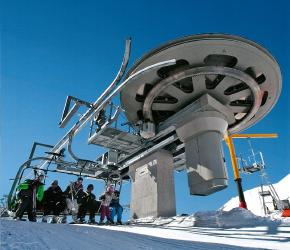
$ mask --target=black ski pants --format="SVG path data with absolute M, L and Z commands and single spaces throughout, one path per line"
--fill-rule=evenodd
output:
M 19 203 L 20 201 L 20 204 L 16 212 L 16 216 L 20 218 L 22 218 L 25 210 L 27 209 L 28 217 L 29 221 L 32 221 L 34 219 L 33 216 L 32 209 L 33 211 L 33 201 L 32 197 L 22 197 L 24 198 L 20 198 Z
M 49 215 L 52 210 L 53 214 L 53 215 L 57 215 L 58 216 L 61 211 L 61 202 L 60 202 L 50 201 L 52 202 L 47 202 L 43 204 L 44 208 L 44 215 Z
M 94 219 L 95 218 L 95 214 L 97 211 L 97 204 L 95 200 L 92 201 L 84 202 L 80 205 L 78 216 L 78 218 L 84 218 L 86 215 L 87 210 L 89 210 L 90 214 L 90 219 Z

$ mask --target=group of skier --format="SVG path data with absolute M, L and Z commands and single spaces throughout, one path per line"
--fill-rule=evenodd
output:
M 41 182 L 44 178 L 44 175 L 40 174 L 33 180 L 27 180 L 17 186 L 17 190 L 19 190 L 18 197 L 14 204 L 16 212 L 13 219 L 18 220 L 27 220 L 22 218 L 25 210 L 27 211 L 29 221 L 33 221 L 36 222 L 36 211 L 43 208 L 43 213 L 42 222 L 47 222 L 49 216 L 52 211 L 52 217 L 49 223 L 58 223 L 60 224 L 67 223 L 67 217 L 70 212 L 73 221 L 70 224 L 81 223 L 86 223 L 85 216 L 89 210 L 89 219 L 87 223 L 103 225 L 106 216 L 107 220 L 106 224 L 114 224 L 114 217 L 117 213 L 117 224 L 122 225 L 122 216 L 123 208 L 119 202 L 119 198 L 120 192 L 116 190 L 112 187 L 108 187 L 106 191 L 101 195 L 98 202 L 96 201 L 96 197 L 92 192 L 94 188 L 93 184 L 88 184 L 86 192 L 83 188 L 83 178 L 79 176 L 76 182 L 70 182 L 65 191 L 63 192 L 59 186 L 57 180 L 52 181 L 50 187 L 44 191 L 44 183 Z M 100 212 L 101 214 L 99 223 L 96 223 L 95 218 L 96 212 Z

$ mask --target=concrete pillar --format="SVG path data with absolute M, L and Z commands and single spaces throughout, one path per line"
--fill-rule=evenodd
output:
M 171 152 L 161 149 L 156 152 L 148 156 L 133 164 L 129 168 L 129 172 L 132 177 L 131 190 L 130 217 L 134 219 L 141 218 L 149 216 L 158 217 L 160 216 L 167 217 L 176 215 L 175 187 L 174 184 L 174 175 L 173 156 Z

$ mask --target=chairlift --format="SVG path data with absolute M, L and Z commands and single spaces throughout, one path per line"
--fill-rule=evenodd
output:
M 104 188 L 102 192 L 110 186 L 114 186 L 115 190 L 121 191 L 123 181 L 122 180 L 123 176 L 117 171 L 116 172 L 115 166 L 104 168 L 100 172 L 96 171 L 93 171 L 85 169 L 86 164 L 82 164 L 81 167 L 79 162 L 76 163 L 64 161 L 64 157 L 63 152 L 64 150 L 59 153 L 55 153 L 47 152 L 46 153 L 51 155 L 51 158 L 45 157 L 39 157 L 33 158 L 34 151 L 35 149 L 35 145 L 48 146 L 43 144 L 35 143 L 29 160 L 22 164 L 16 176 L 13 180 L 14 182 L 7 198 L 5 209 L 5 213 L 1 211 L 1 217 L 5 215 L 8 216 L 8 211 L 12 211 L 12 205 L 15 200 L 17 200 L 17 182 L 19 186 L 21 181 L 22 181 L 34 173 L 34 177 L 42 173 L 47 179 L 48 175 L 47 172 L 55 172 L 59 173 L 72 175 L 81 176 L 85 178 L 97 180 L 103 180 L 105 183 Z M 41 167 L 40 164 L 32 167 L 31 162 L 40 160 L 48 162 L 45 169 L 45 165 Z M 31 169 L 29 170 L 33 170 L 27 176 L 23 176 L 25 171 Z M 37 218 L 42 215 L 42 211 L 36 211 Z M 56 165 L 54 169 L 49 166 Z M 84 162 L 87 163 L 88 161 L 83 160 L 82 163 Z
M 114 186 L 114 189 L 119 191 L 121 193 L 122 182 L 122 178 L 118 172 L 116 171 L 111 170 L 109 173 L 108 171 L 106 176 L 104 175 L 102 179 L 105 183 L 103 190 L 102 189 L 101 194 L 110 186 Z M 8 200 L 7 198 L 7 203 L 4 210 L 3 210 L 1 205 L 1 217 L 5 217 L 9 216 L 9 213 L 14 211 L 11 208 L 12 203 L 17 200 L 17 196 L 18 190 L 16 189 L 12 197 L 8 205 Z M 74 174 L 76 173 L 72 173 L 58 172 L 60 171 L 45 169 L 47 170 L 44 170 L 45 174 L 44 174 L 46 179 L 48 177 L 47 172 L 56 172 L 64 174 L 68 174 L 73 175 L 85 177 L 85 176 Z M 19 176 L 18 184 L 20 183 L 21 179 L 22 176 L 25 170 L 29 169 L 33 169 L 35 175 L 37 171 L 35 167 L 31 166 L 27 167 L 27 165 L 22 171 L 20 178 Z M 37 218 L 41 218 L 43 213 L 42 209 L 37 209 L 35 213 Z M 27 212 L 25 212 L 23 216 L 23 218 L 27 218 Z M 100 215 L 100 212 L 98 208 L 96 215 Z M 99 207 L 100 207 L 100 201 L 98 201 L 98 195 L 97 197 L 97 203 L 99 203 Z M 91 179 L 89 176 L 88 179 Z M 49 217 L 52 215 L 48 215 Z M 93 179 L 97 179 L 93 178 L 92 179 Z
M 249 138 L 247 138 L 250 146 L 250 150 L 252 154 L 249 156 L 248 157 L 249 165 L 247 161 L 248 160 L 246 160 L 242 158 L 242 154 L 239 155 L 241 156 L 236 158 L 237 160 L 239 170 L 241 173 L 248 174 L 248 175 L 265 169 L 265 165 L 262 154 L 261 152 L 255 153 L 251 145 Z

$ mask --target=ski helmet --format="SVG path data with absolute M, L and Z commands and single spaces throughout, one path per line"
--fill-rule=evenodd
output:
M 94 188 L 93 184 L 89 184 L 87 187 L 87 189 L 91 188 L 94 189 Z
M 58 185 L 58 181 L 56 180 L 55 180 L 51 182 L 51 185 L 55 184 Z
M 107 188 L 107 191 L 110 192 L 114 192 L 114 188 L 111 186 Z
M 35 177 L 37 178 L 35 179 L 38 179 L 43 180 L 45 177 L 43 173 L 42 172 L 38 172 L 40 173 L 37 173 Z

